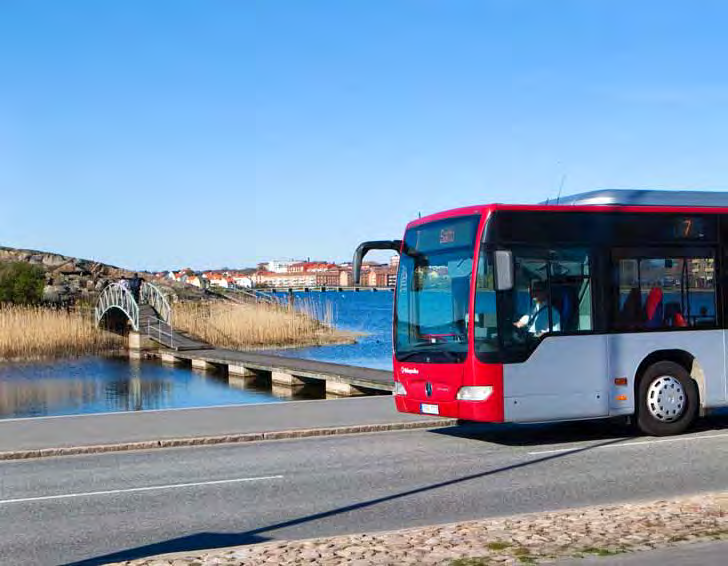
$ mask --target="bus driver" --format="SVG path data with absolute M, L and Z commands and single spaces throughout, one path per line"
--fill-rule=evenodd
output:
M 551 329 L 557 333 L 560 329 L 560 316 L 557 308 L 550 309 L 547 290 L 542 286 L 533 285 L 531 294 L 533 300 L 531 313 L 523 315 L 518 321 L 514 322 L 514 326 L 518 328 L 525 328 L 527 332 L 535 337 L 539 337 L 543 334 L 549 331 L 549 308 L 551 311 L 552 325 Z

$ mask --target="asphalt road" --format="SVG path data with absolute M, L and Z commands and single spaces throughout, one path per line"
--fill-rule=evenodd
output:
M 624 438 L 625 429 L 602 423 L 396 432 L 231 445 L 83 456 L 0 463 L 0 563 L 5 564 L 100 564 L 156 554 L 283 539 L 382 530 L 600 503 L 656 498 L 728 488 L 728 420 L 707 422 L 701 431 L 669 439 Z

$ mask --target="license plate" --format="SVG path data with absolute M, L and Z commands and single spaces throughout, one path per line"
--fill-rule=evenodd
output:
M 425 403 L 421 404 L 421 413 L 426 414 L 438 415 L 439 413 L 439 409 L 438 405 L 428 404 L 423 404 Z

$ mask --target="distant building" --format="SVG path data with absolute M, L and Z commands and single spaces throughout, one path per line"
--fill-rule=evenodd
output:
M 267 265 L 267 271 L 274 273 L 287 273 L 291 265 L 301 262 L 298 260 L 270 260 Z
M 252 288 L 254 284 L 253 282 L 253 278 L 249 276 L 245 275 L 236 275 L 238 276 L 233 276 L 233 280 L 235 284 L 239 287 L 244 288 Z
M 266 265 L 275 267 L 277 271 L 270 269 L 260 269 L 250 276 L 251 285 L 256 287 L 279 288 L 341 287 L 353 287 L 352 266 L 351 261 L 339 265 L 329 262 L 308 260 L 287 262 L 281 261 L 270 262 Z M 395 286 L 397 266 L 391 260 L 389 265 L 384 265 L 373 262 L 363 262 L 361 285 L 381 287 Z
M 336 269 L 329 269 L 331 270 L 316 272 L 316 286 L 336 287 L 340 285 L 340 270 Z
M 200 288 L 207 288 L 207 282 L 201 277 L 197 275 L 188 276 L 186 274 L 184 282 L 190 285 Z
M 293 287 L 312 287 L 316 286 L 316 274 L 312 273 L 277 273 L 269 272 L 257 272 L 253 277 L 253 281 L 256 287 L 284 288 Z
M 205 279 L 208 281 L 211 287 L 218 287 L 227 289 L 234 286 L 232 279 L 222 274 L 213 272 L 209 272 L 204 274 Z
M 353 277 L 351 268 L 344 268 L 339 271 L 339 286 L 346 287 L 353 285 Z
M 396 283 L 396 269 L 390 266 L 378 266 L 374 267 L 371 267 L 362 273 L 361 282 L 362 286 L 377 287 L 394 287 Z

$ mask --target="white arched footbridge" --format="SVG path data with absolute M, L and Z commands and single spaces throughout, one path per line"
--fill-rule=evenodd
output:
M 95 321 L 97 325 L 119 330 L 122 325 L 128 325 L 134 331 L 147 336 L 166 347 L 174 349 L 199 349 L 207 346 L 172 329 L 172 311 L 169 301 L 159 287 L 147 282 L 142 282 L 138 302 L 131 291 L 127 287 L 117 283 L 110 284 L 102 292 L 98 299 L 95 309 Z

